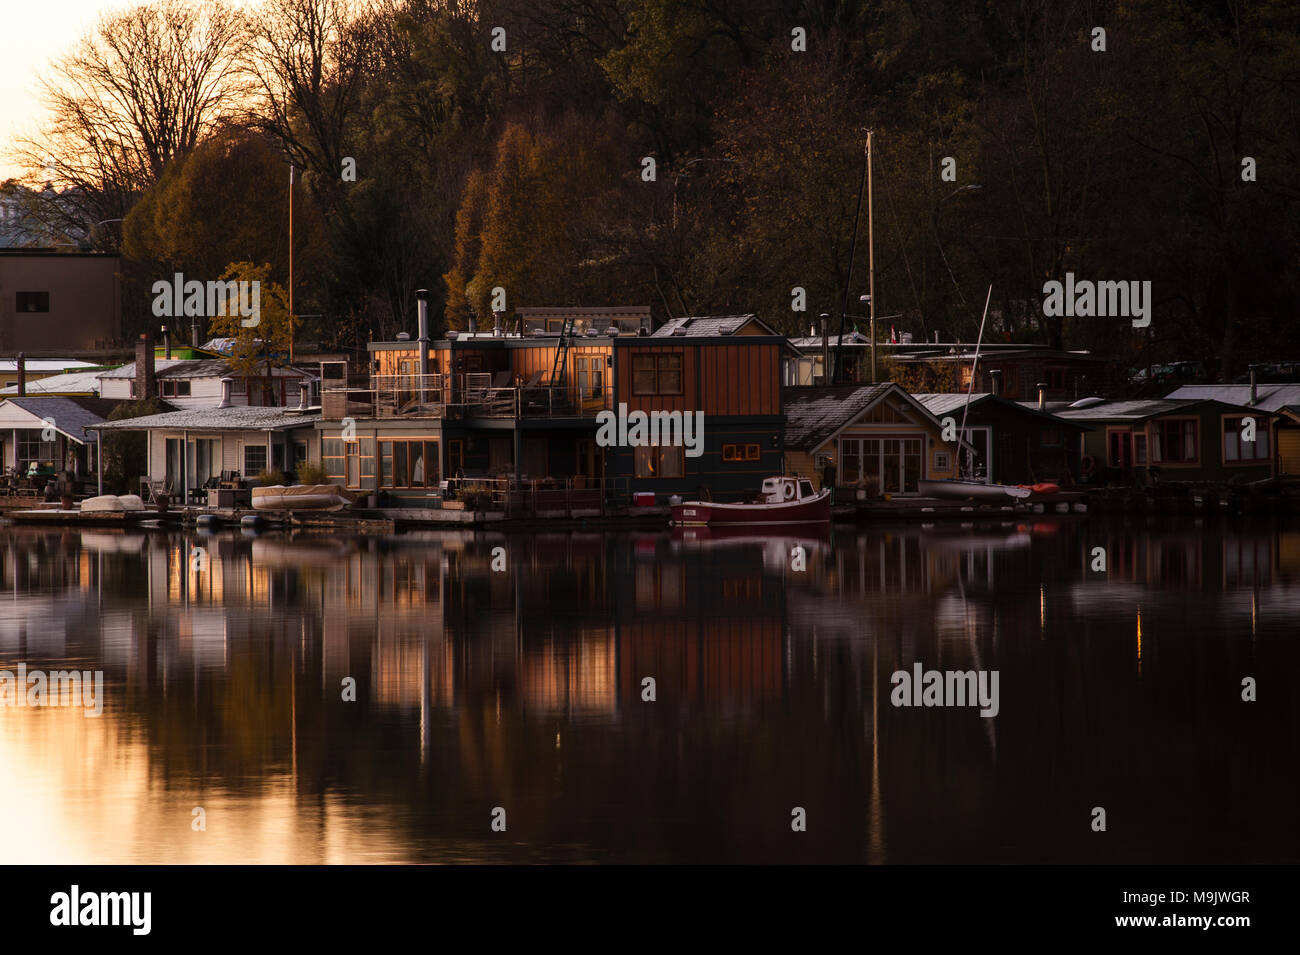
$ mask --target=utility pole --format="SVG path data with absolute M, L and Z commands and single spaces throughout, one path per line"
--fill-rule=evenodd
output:
M 295 169 L 291 163 L 289 182 L 289 286 L 288 290 L 289 332 L 289 350 L 290 366 L 294 361 L 294 253 L 293 230 L 293 191 Z

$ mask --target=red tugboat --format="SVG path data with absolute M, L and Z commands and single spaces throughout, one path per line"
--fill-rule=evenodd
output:
M 689 501 L 672 506 L 672 525 L 685 526 L 825 524 L 830 522 L 830 488 L 815 492 L 810 481 L 801 477 L 769 477 L 762 482 L 761 500 L 750 503 L 724 503 Z

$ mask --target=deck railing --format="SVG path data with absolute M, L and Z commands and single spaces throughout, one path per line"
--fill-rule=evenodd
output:
M 467 373 L 458 375 L 418 374 L 375 375 L 367 378 L 329 381 L 322 384 L 322 414 L 325 419 L 416 417 L 507 418 L 513 419 L 530 418 L 591 417 L 610 406 L 603 386 L 594 395 L 591 388 L 581 389 L 577 386 L 531 383 L 493 384 L 497 377 L 487 373 Z
M 448 501 L 456 502 L 466 510 L 503 512 L 511 516 L 532 515 L 572 515 L 576 512 L 605 512 L 611 507 L 628 505 L 631 501 L 629 478 L 588 479 L 583 477 L 567 478 L 516 479 L 512 477 L 461 477 L 449 481 L 444 504 Z

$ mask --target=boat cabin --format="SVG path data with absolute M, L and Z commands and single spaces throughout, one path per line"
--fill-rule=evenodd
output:
M 810 480 L 793 477 L 770 477 L 764 480 L 762 486 L 762 497 L 764 503 L 771 504 L 795 502 L 813 498 L 818 496 Z

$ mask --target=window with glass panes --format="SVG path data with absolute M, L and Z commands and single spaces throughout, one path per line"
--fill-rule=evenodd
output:
M 439 449 L 437 441 L 428 439 L 386 440 L 379 441 L 380 487 L 397 489 L 438 487 L 440 480 Z

